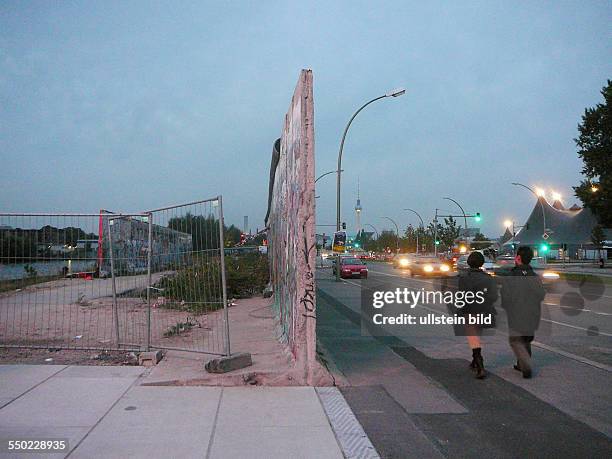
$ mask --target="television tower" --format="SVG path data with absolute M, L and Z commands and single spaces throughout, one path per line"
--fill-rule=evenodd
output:
M 357 202 L 355 207 L 356 225 L 356 234 L 358 238 L 362 228 L 361 225 L 361 214 L 362 208 L 360 202 L 360 200 L 359 177 L 358 180 L 358 187 Z

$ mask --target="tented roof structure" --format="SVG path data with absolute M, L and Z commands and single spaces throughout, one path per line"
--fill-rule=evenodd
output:
M 588 208 L 581 209 L 574 206 L 567 211 L 558 200 L 551 206 L 544 197 L 540 197 L 536 203 L 524 227 L 516 235 L 513 243 L 527 245 L 534 245 L 546 242 L 552 245 L 566 244 L 571 245 L 592 245 L 591 236 L 592 229 L 597 223 L 596 218 Z M 545 216 L 546 228 L 549 235 L 548 239 L 543 238 L 544 229 L 543 212 Z
M 505 232 L 504 233 L 499 239 L 498 243 L 501 245 L 502 245 L 511 240 L 512 238 L 512 233 L 509 228 L 506 228 Z

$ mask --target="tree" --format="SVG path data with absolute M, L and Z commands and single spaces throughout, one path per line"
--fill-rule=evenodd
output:
M 442 243 L 447 249 L 451 249 L 454 245 L 454 241 L 459 237 L 461 227 L 457 225 L 456 221 L 451 217 L 449 217 L 444 219 L 445 226 L 442 229 L 441 234 L 438 235 Z
M 400 239 L 400 245 L 401 251 L 406 252 L 414 252 L 416 248 L 417 236 L 417 231 L 410 224 L 406 229 L 404 233 L 404 237 Z M 421 243 L 420 239 L 418 243 Z
M 168 227 L 174 230 L 192 235 L 192 244 L 193 250 L 198 251 L 219 248 L 219 221 L 215 216 L 211 214 L 207 216 L 199 215 L 196 216 L 187 212 L 184 216 L 171 218 L 168 222 Z M 228 246 L 232 246 L 239 242 L 241 231 L 232 225 L 228 228 L 224 226 L 224 245 Z
M 378 239 L 378 244 L 379 250 L 385 250 L 388 248 L 395 253 L 398 241 L 397 236 L 395 231 L 389 230 L 383 230 L 380 235 Z
M 377 245 L 373 238 L 373 232 L 368 232 L 362 229 L 355 239 L 355 241 L 359 243 L 361 248 L 366 251 L 375 250 Z
M 433 252 L 433 235 L 429 234 L 428 230 L 420 226 L 415 231 L 418 235 L 419 243 L 420 247 L 419 248 L 419 252 L 426 252 L 431 249 Z
M 573 140 L 577 143 L 579 157 L 583 160 L 583 167 L 582 172 L 586 179 L 581 181 L 580 185 L 574 188 L 576 196 L 596 215 L 600 224 L 606 227 L 612 227 L 612 80 L 608 80 L 606 85 L 601 92 L 605 103 L 599 103 L 593 108 L 587 108 L 582 118 L 582 123 L 578 125 L 579 137 Z
M 605 239 L 605 234 L 604 230 L 602 226 L 598 224 L 593 227 L 591 234 L 591 240 L 596 248 L 598 249 L 598 258 L 602 257 L 601 256 L 601 250 L 603 246 Z
M 229 247 L 234 246 L 240 242 L 241 238 L 242 231 L 238 228 L 232 225 L 230 227 L 224 230 L 224 246 Z

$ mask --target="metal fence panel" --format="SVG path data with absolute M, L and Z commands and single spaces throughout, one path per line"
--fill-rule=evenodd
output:
M 229 345 L 223 240 L 223 221 L 222 200 L 219 198 L 163 208 L 152 211 L 153 236 L 152 276 L 158 278 L 151 283 L 151 346 L 156 347 L 207 352 L 214 354 L 229 354 Z M 164 228 L 166 235 L 164 239 L 156 237 L 156 228 Z
M 119 214 L 103 210 L 96 214 L 0 214 L 0 346 L 82 349 L 148 349 L 152 347 L 229 355 L 229 335 L 223 247 L 223 217 L 221 196 L 212 199 L 135 214 Z
M 103 230 L 104 212 L 97 214 L 0 214 L 0 345 L 7 346 L 56 347 L 79 349 L 125 349 L 138 348 L 143 332 L 138 316 L 144 306 L 125 297 L 126 292 L 147 286 L 147 274 L 133 271 L 115 279 L 102 263 L 109 255 L 108 232 Z M 141 214 L 114 216 L 123 219 L 136 219 L 147 218 Z M 122 253 L 117 261 L 120 266 L 123 262 Z

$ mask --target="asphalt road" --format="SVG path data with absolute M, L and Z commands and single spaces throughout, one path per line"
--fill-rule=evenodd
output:
M 612 288 L 605 284 L 582 284 L 559 281 L 547 296 L 543 306 L 543 321 L 534 346 L 535 377 L 526 381 L 512 368 L 513 356 L 507 343 L 505 312 L 498 307 L 498 326 L 492 335 L 483 337 L 483 352 L 489 377 L 482 381 L 475 380 L 467 367 L 471 355 L 464 337 L 456 336 L 451 325 L 391 326 L 376 331 L 382 336 L 373 337 L 362 328 L 361 295 L 364 287 L 380 289 L 407 288 L 411 290 L 437 290 L 440 280 L 415 277 L 381 263 L 370 263 L 368 280 L 351 279 L 336 284 L 329 269 L 318 270 L 318 339 L 348 385 L 341 390 L 382 457 L 602 457 L 612 455 L 612 395 L 609 389 L 612 381 Z M 409 312 L 416 316 L 449 316 L 445 304 L 420 304 Z

